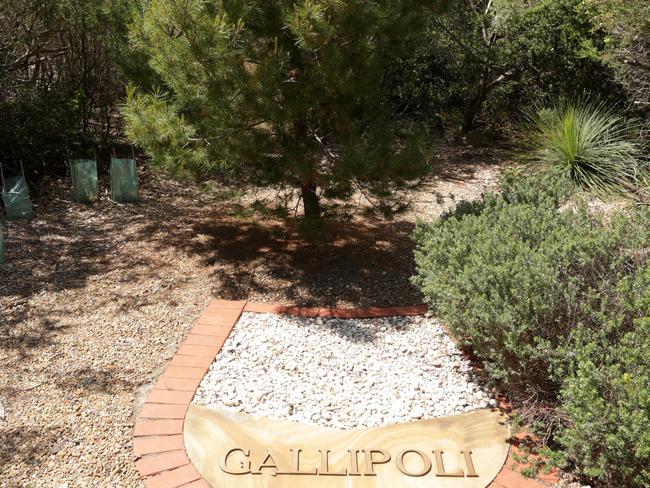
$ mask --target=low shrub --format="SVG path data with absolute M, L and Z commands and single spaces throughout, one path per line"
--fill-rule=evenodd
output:
M 607 487 L 650 487 L 650 316 L 638 321 L 635 328 L 605 349 L 594 343 L 579 344 L 577 348 L 579 358 L 576 371 L 565 378 L 561 396 L 561 410 L 569 421 L 558 437 L 566 462 L 574 466 L 576 471 L 589 479 L 597 480 Z M 650 268 L 646 273 L 645 282 L 646 290 L 650 290 Z
M 487 195 L 472 204 L 464 203 L 432 225 L 419 224 L 415 232 L 417 273 L 412 281 L 421 289 L 432 312 L 446 322 L 453 334 L 476 354 L 493 380 L 507 390 L 510 397 L 543 406 L 543 416 L 535 417 L 535 408 L 529 408 L 529 420 L 543 421 L 548 432 L 557 434 L 552 444 L 559 449 L 558 456 L 579 473 L 606 486 L 647 487 L 650 450 L 650 348 L 648 344 L 648 318 L 650 314 L 650 222 L 648 211 L 632 211 L 626 215 L 610 215 L 606 223 L 590 214 L 575 198 L 567 205 L 570 193 L 562 179 L 554 181 L 538 177 L 506 178 L 501 193 Z
M 512 386 L 533 387 L 539 395 L 555 397 L 561 383 L 553 372 L 566 370 L 561 348 L 566 345 L 572 331 L 579 327 L 592 331 L 601 331 L 604 322 L 612 321 L 612 328 L 629 328 L 636 314 L 628 305 L 632 298 L 618 289 L 619 282 L 635 272 L 630 252 L 642 246 L 648 235 L 641 222 L 633 224 L 621 217 L 606 225 L 593 219 L 583 207 L 559 212 L 565 194 L 561 182 L 535 191 L 541 179 L 507 184 L 502 194 L 485 196 L 482 201 L 471 205 L 460 205 L 456 212 L 431 225 L 420 225 L 415 232 L 417 276 L 412 280 L 422 291 L 433 312 L 444 320 L 458 337 L 464 338 L 484 361 L 492 377 Z

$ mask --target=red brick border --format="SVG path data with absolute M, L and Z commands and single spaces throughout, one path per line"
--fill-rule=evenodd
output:
M 188 458 L 183 439 L 183 429 L 186 412 L 203 377 L 243 312 L 283 314 L 314 318 L 318 317 L 333 318 L 364 318 L 423 315 L 428 310 L 425 305 L 407 307 L 354 309 L 310 308 L 241 301 L 213 300 L 198 319 L 184 342 L 173 357 L 149 394 L 136 423 L 133 435 L 135 463 L 146 488 L 210 488 L 209 484 L 204 480 Z M 512 455 L 508 460 L 497 477 L 487 488 L 543 488 L 541 483 L 525 478 L 510 466 Z

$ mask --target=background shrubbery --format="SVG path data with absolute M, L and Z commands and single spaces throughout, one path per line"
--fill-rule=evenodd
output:
M 622 85 L 616 79 L 616 69 L 613 63 L 605 61 L 608 31 L 599 26 L 595 11 L 586 8 L 584 0 L 560 0 L 523 2 L 519 0 L 450 0 L 444 15 L 434 14 L 430 20 L 426 41 L 408 58 L 399 60 L 393 79 L 396 100 L 407 113 L 428 118 L 449 129 L 462 129 L 465 133 L 477 128 L 507 134 L 512 125 L 513 117 L 521 108 L 540 100 L 566 97 L 587 92 L 599 100 L 618 101 L 626 99 Z
M 423 119 L 430 127 L 453 134 L 478 130 L 509 136 L 514 114 L 540 100 L 565 98 L 587 91 L 596 99 L 616 102 L 641 119 L 648 135 L 650 103 L 650 25 L 648 7 L 624 0 L 441 0 L 429 2 L 433 7 L 423 20 L 427 29 L 405 53 L 396 53 L 380 82 L 390 106 L 390 121 L 401 122 L 405 119 Z M 0 124 L 0 161 L 13 173 L 22 159 L 32 183 L 42 176 L 64 172 L 66 152 L 81 156 L 108 155 L 116 144 L 124 142 L 123 123 L 119 108 L 124 100 L 126 83 L 134 83 L 138 88 L 165 96 L 174 91 L 172 85 L 159 78 L 151 68 L 156 65 L 137 35 L 148 3 L 137 0 L 8 0 L 0 3 L 0 108 L 4 116 Z M 194 143 L 192 133 L 172 134 L 178 150 L 170 152 L 175 161 L 164 161 L 164 166 L 177 166 L 179 149 Z M 161 12 L 161 31 L 182 37 L 187 34 Z M 201 4 L 211 11 L 222 6 L 223 2 L 186 2 L 182 8 L 192 9 Z M 305 8 L 318 12 L 329 2 L 304 2 Z M 285 2 L 279 1 L 264 3 L 282 9 Z M 209 171 L 217 166 L 214 161 L 203 161 Z M 197 157 L 188 162 L 189 167 L 202 157 Z M 158 122 L 143 120 L 141 126 Z M 259 2 L 242 2 L 255 7 Z M 164 133 L 157 142 L 164 143 Z M 292 80 L 289 72 L 283 79 Z M 361 2 L 344 2 L 359 6 Z
M 647 486 L 647 464 L 650 459 L 650 354 L 645 336 L 650 315 L 650 239 L 648 211 L 615 216 L 606 222 L 592 214 L 572 196 L 564 180 L 539 177 L 505 179 L 502 193 L 485 195 L 480 202 L 462 205 L 433 225 L 420 225 L 415 232 L 417 273 L 413 282 L 421 288 L 432 311 L 446 322 L 454 334 L 466 343 L 484 363 L 488 373 L 523 405 L 539 407 L 545 427 L 556 433 L 566 462 L 585 475 L 605 482 L 605 486 Z
M 0 137 L 0 159 L 6 175 L 18 173 L 22 162 L 30 182 L 35 183 L 45 176 L 63 174 L 67 157 L 108 157 L 114 147 L 123 140 L 118 109 L 125 92 L 126 76 L 144 81 L 148 72 L 147 62 L 130 49 L 127 42 L 127 28 L 136 2 L 129 0 L 3 0 L 0 4 Z

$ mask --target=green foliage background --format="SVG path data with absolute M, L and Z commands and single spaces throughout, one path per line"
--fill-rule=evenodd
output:
M 633 7 L 625 0 L 440 0 L 436 2 L 395 2 L 392 8 L 376 2 L 296 1 L 293 13 L 284 10 L 283 2 L 206 2 L 169 3 L 138 0 L 46 0 L 6 0 L 0 7 L 0 107 L 5 115 L 0 122 L 0 160 L 14 170 L 22 159 L 32 178 L 62 173 L 67 151 L 79 156 L 107 155 L 111 146 L 124 144 L 123 120 L 118 110 L 125 98 L 127 81 L 154 98 L 138 100 L 137 112 L 160 115 L 162 121 L 131 120 L 132 138 L 155 153 L 164 167 L 195 171 L 201 167 L 206 174 L 236 170 L 243 162 L 276 152 L 261 129 L 243 137 L 252 150 L 241 151 L 246 144 L 233 144 L 232 127 L 218 136 L 225 144 L 200 144 L 194 136 L 214 129 L 209 117 L 198 123 L 196 105 L 212 97 L 205 113 L 224 115 L 229 110 L 244 108 L 242 113 L 274 111 L 260 100 L 278 95 L 268 88 L 291 78 L 296 52 L 318 52 L 328 69 L 312 70 L 313 92 L 301 91 L 303 108 L 320 109 L 327 104 L 333 112 L 349 108 L 350 94 L 366 91 L 370 82 L 381 80 L 382 104 L 371 94 L 376 104 L 358 103 L 355 110 L 373 114 L 373 125 L 385 127 L 371 138 L 357 126 L 355 139 L 345 143 L 351 150 L 340 157 L 355 161 L 352 172 L 376 179 L 372 186 L 381 193 L 380 179 L 391 179 L 404 164 L 372 171 L 373 164 L 359 164 L 359 156 L 377 161 L 382 151 L 395 152 L 391 138 L 431 140 L 431 131 L 487 130 L 507 136 L 521 108 L 540 100 L 590 93 L 597 99 L 614 101 L 647 123 L 650 98 L 648 6 Z M 222 96 L 233 86 L 215 87 L 223 81 L 242 82 L 241 58 L 266 51 L 264 74 L 254 75 L 257 84 L 243 84 L 250 97 L 238 107 Z M 392 40 L 400 30 L 414 30 L 407 42 L 385 44 L 377 52 L 385 53 L 381 61 L 367 55 L 369 45 L 359 42 L 353 51 L 341 38 L 342 32 L 356 43 L 375 29 Z M 295 172 L 289 163 L 270 159 L 257 165 L 253 176 L 276 182 Z M 251 33 L 261 39 L 283 26 L 277 49 L 261 43 L 252 48 Z M 363 65 L 363 79 L 340 76 L 344 62 Z M 224 17 L 214 22 L 219 8 L 248 23 L 230 26 Z M 209 90 L 180 94 L 179 85 L 196 87 L 204 82 L 210 84 Z M 332 18 L 332 12 L 356 5 L 357 13 L 350 12 L 347 20 Z M 293 143 L 292 153 L 316 150 L 320 144 L 307 138 L 309 148 Z M 171 32 L 181 37 L 165 39 L 154 30 L 175 23 Z M 285 111 L 286 119 L 273 121 L 276 129 L 296 114 Z M 218 67 L 223 72 L 211 78 L 204 75 Z M 273 8 L 278 12 L 273 23 L 266 17 Z M 340 182 L 351 176 L 344 171 L 334 178 Z M 238 68 L 223 69 L 237 57 Z M 183 22 L 204 17 L 191 27 Z M 338 184 L 344 196 L 350 185 Z M 155 48 L 164 49 L 169 56 L 154 53 Z M 236 43 L 224 50 L 227 38 Z M 284 97 L 289 95 L 289 86 L 283 86 Z M 189 76 L 174 75 L 185 70 Z
M 147 79 L 149 68 L 129 47 L 126 36 L 134 5 L 130 0 L 44 0 L 7 0 L 0 4 L 0 144 L 0 160 L 7 174 L 18 172 L 21 160 L 31 182 L 36 182 L 46 176 L 64 173 L 66 157 L 91 157 L 107 152 L 121 142 L 121 125 L 117 109 L 124 94 L 125 72 L 141 81 Z
M 606 31 L 596 24 L 592 11 L 585 9 L 582 0 L 544 0 L 534 1 L 512 0 L 453 0 L 443 15 L 435 15 L 430 18 L 426 40 L 413 55 L 401 60 L 395 71 L 395 96 L 405 111 L 428 118 L 435 117 L 440 125 L 449 129 L 461 128 L 466 131 L 477 128 L 506 131 L 512 126 L 513 118 L 523 106 L 542 100 L 575 96 L 587 92 L 600 100 L 619 101 L 624 98 L 622 87 L 617 82 L 614 69 L 604 60 L 603 51 L 606 46 Z

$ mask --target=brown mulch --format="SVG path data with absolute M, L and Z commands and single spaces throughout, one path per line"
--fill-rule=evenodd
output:
M 131 440 L 134 410 L 139 395 L 159 373 L 201 311 L 213 297 L 337 307 L 395 306 L 421 303 L 421 295 L 409 282 L 413 267 L 411 232 L 416 218 L 433 219 L 460 199 L 473 198 L 495 183 L 500 167 L 493 152 L 448 147 L 445 153 L 445 174 L 429 180 L 411 195 L 412 210 L 390 220 L 357 218 L 347 223 L 328 222 L 319 240 L 306 240 L 297 232 L 297 221 L 275 218 L 272 212 L 250 211 L 250 197 L 222 203 L 196 187 L 165 182 L 144 174 L 140 204 L 120 205 L 110 201 L 105 191 L 92 207 L 72 203 L 68 181 L 52 181 L 39 202 L 35 219 L 25 222 L 5 222 L 6 263 L 0 267 L 0 400 L 6 415 L 0 422 L 0 487 L 127 487 L 140 486 L 132 463 Z

